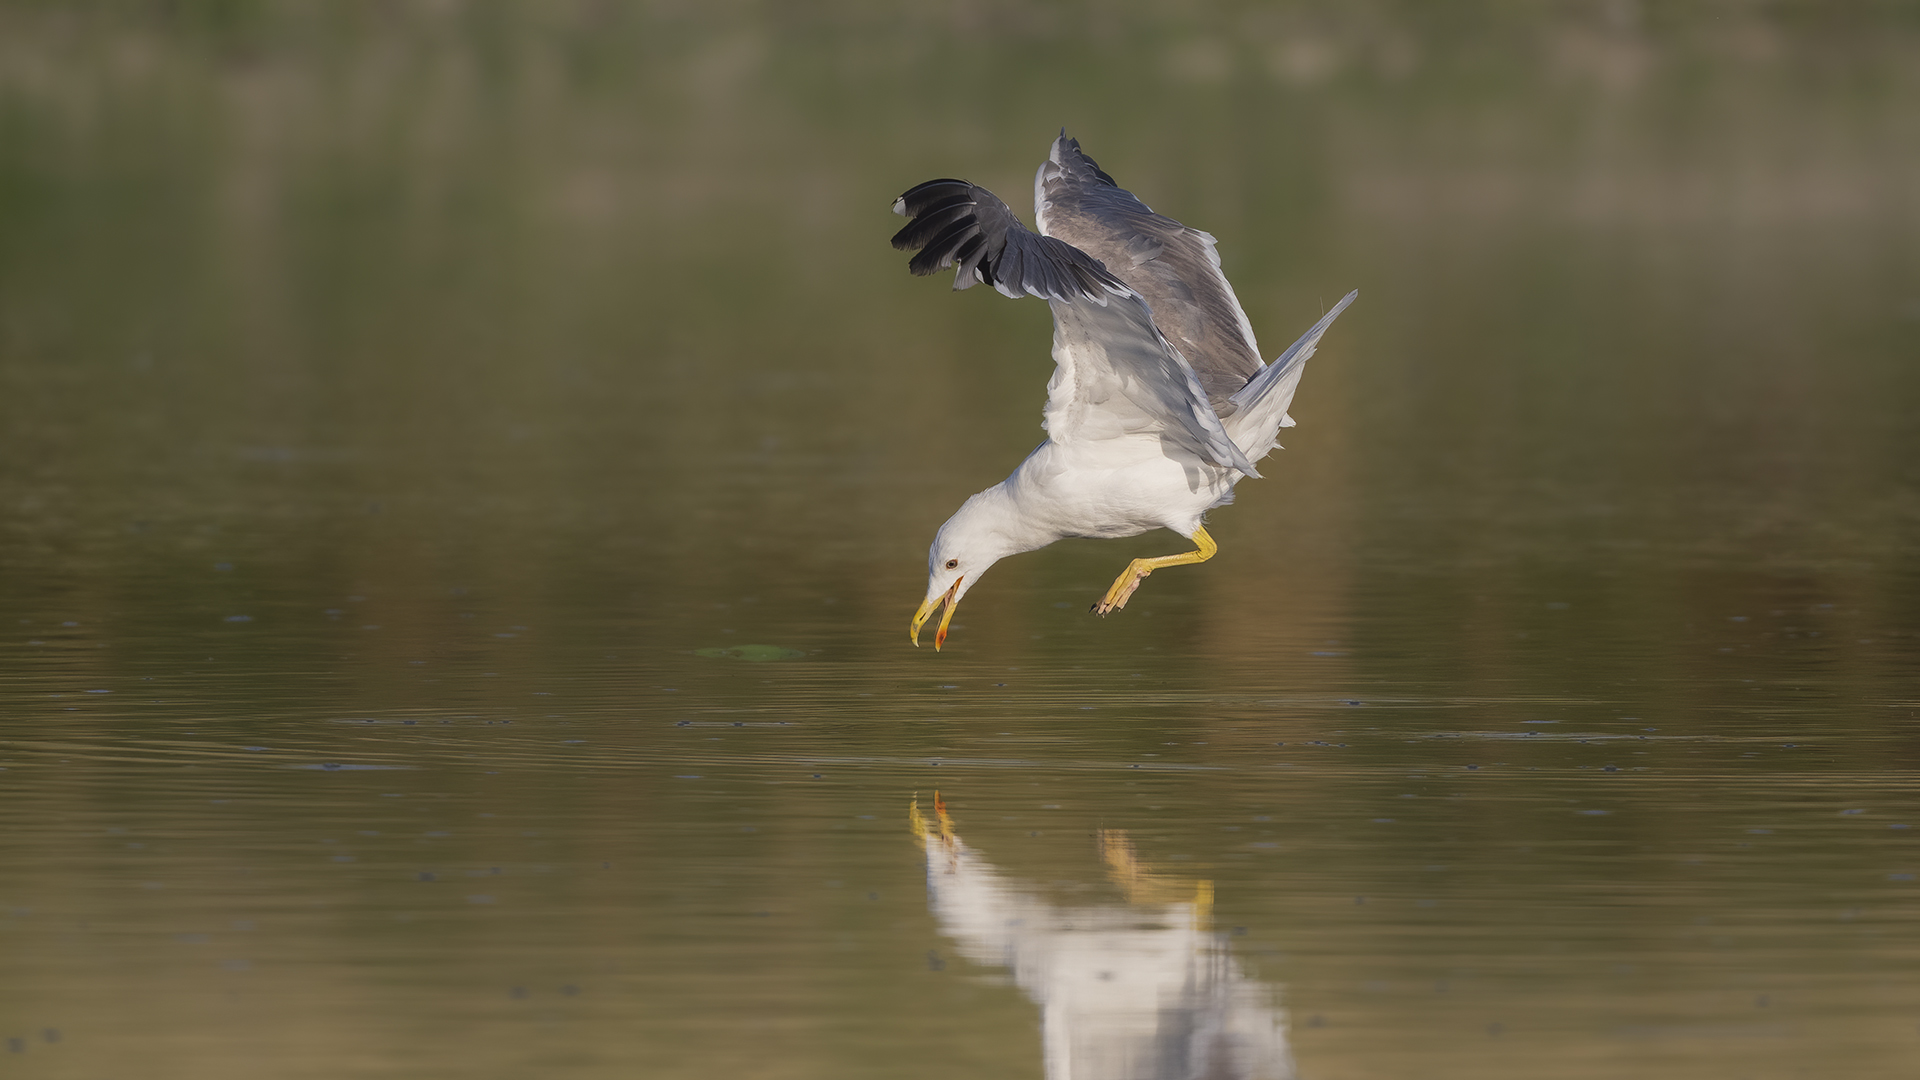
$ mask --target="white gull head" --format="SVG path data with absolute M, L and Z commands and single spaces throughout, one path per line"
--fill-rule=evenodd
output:
M 1007 556 L 1045 546 L 1058 537 L 1038 538 L 1001 484 L 971 496 L 939 530 L 929 551 L 929 576 L 926 597 L 910 623 L 910 634 L 917 647 L 921 629 L 937 608 L 945 608 L 933 640 L 937 651 L 943 646 L 955 610 L 964 596 L 991 565 Z

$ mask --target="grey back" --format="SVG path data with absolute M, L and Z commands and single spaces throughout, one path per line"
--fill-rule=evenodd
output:
M 1263 367 L 1250 325 L 1220 266 L 1213 237 L 1153 211 L 1109 176 L 1063 132 L 1036 178 L 1036 214 L 1041 234 L 1059 239 L 1092 256 L 1145 300 L 1159 329 L 1192 366 L 1210 402 L 1223 418 L 1235 411 L 1228 399 L 1244 387 Z

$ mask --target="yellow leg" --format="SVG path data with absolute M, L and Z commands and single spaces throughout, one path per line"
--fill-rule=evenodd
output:
M 1192 537 L 1198 550 L 1181 554 L 1133 560 L 1126 571 L 1118 577 L 1100 602 L 1094 606 L 1093 612 L 1103 616 L 1114 610 L 1123 608 L 1142 580 L 1157 569 L 1169 566 L 1203 562 L 1211 558 L 1219 549 L 1204 528 L 1197 528 Z

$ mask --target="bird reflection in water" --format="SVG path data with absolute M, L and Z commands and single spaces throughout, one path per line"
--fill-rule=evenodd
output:
M 1008 968 L 1020 988 L 1041 1008 L 1046 1075 L 1051 1080 L 1289 1080 L 1295 1075 L 1282 1010 L 1274 1003 L 1274 990 L 1244 973 L 1211 923 L 1212 882 L 1152 873 L 1138 861 L 1131 839 L 1121 830 L 1101 830 L 1096 838 L 1107 872 L 1124 893 L 1126 904 L 1068 906 L 1048 901 L 1035 886 L 1011 880 L 960 839 L 937 792 L 931 821 L 913 800 L 909 820 L 926 853 L 930 905 L 942 929 L 970 962 Z

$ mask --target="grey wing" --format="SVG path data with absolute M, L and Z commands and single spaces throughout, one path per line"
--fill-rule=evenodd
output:
M 1165 438 L 1204 461 L 1254 477 L 1261 475 L 1228 435 L 1191 368 L 1156 328 L 1154 317 L 1136 293 L 1104 304 L 1083 300 L 1053 300 L 1055 373 L 1050 383 L 1045 423 L 1051 439 L 1061 445 L 1152 434 Z
M 1355 289 L 1347 294 L 1311 328 L 1233 398 L 1234 405 L 1241 409 L 1277 409 L 1282 418 L 1277 426 L 1294 426 L 1285 416 L 1304 363 L 1313 356 L 1322 337 L 1341 313 L 1358 298 Z
M 1279 428 L 1294 426 L 1287 413 L 1307 360 L 1313 356 L 1321 339 L 1335 320 L 1357 297 L 1357 290 L 1348 293 L 1308 331 L 1231 399 L 1235 410 L 1226 422 L 1237 443 L 1248 446 L 1250 455 L 1257 459 L 1264 456 L 1272 447 L 1268 445 Z
M 1036 217 L 1042 234 L 1060 239 L 1094 257 L 1145 299 L 1159 327 L 1189 361 L 1218 414 L 1226 418 L 1234 409 L 1228 399 L 1264 368 L 1250 324 L 1221 268 L 1214 237 L 1156 213 L 1115 182 L 1062 131 L 1035 178 Z
M 1145 300 L 1096 259 L 1062 240 L 1027 231 L 1004 203 L 987 190 L 962 180 L 942 179 L 919 184 L 896 199 L 893 210 L 910 220 L 891 240 L 898 250 L 918 250 L 908 269 L 919 276 L 957 265 L 954 288 L 962 290 L 982 281 L 1008 296 L 1035 295 L 1049 300 L 1055 321 L 1055 374 L 1050 384 L 1046 414 L 1049 436 L 1058 443 L 1159 432 L 1216 465 L 1258 477 L 1252 463 L 1227 434 L 1192 366 L 1161 332 Z

